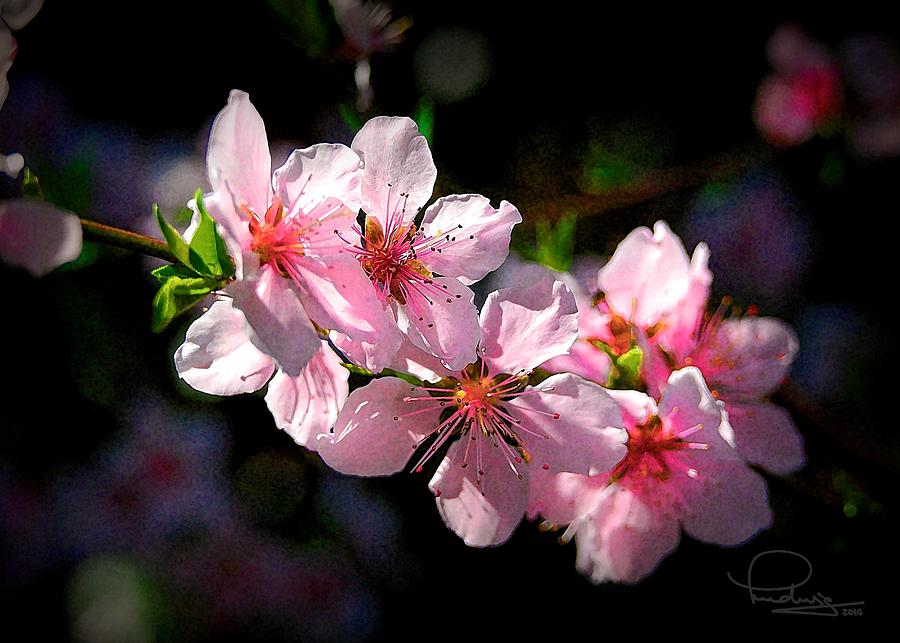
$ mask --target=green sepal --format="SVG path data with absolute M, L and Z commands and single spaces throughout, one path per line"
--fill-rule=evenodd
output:
M 642 388 L 641 383 L 641 368 L 643 360 L 643 352 L 640 347 L 635 346 L 628 351 L 617 357 L 612 360 L 611 368 L 606 385 L 606 388 L 622 390 L 639 390 Z
M 365 368 L 348 362 L 341 362 L 341 365 L 347 369 L 350 373 L 369 378 L 377 378 L 390 376 L 398 378 L 416 386 L 423 386 L 424 382 L 420 379 L 410 374 L 392 369 L 386 368 L 378 373 L 376 373 Z
M 199 277 L 193 274 L 189 267 L 177 265 L 165 265 L 150 272 L 162 284 L 154 297 L 151 327 L 152 331 L 156 333 L 162 332 L 175 318 L 188 310 L 211 292 L 222 287 L 223 282 L 207 277 Z
M 199 274 L 219 280 L 230 278 L 234 276 L 234 265 L 226 250 L 224 241 L 218 233 L 215 222 L 205 209 L 202 197 L 202 192 L 198 190 L 195 196 L 198 211 L 200 217 L 199 224 L 189 244 L 189 265 L 195 269 Z
M 227 252 L 224 241 L 218 232 L 214 221 L 205 209 L 202 198 L 202 192 L 198 190 L 195 196 L 199 217 L 199 221 L 190 243 L 186 242 L 176 228 L 163 217 L 157 204 L 154 204 L 154 214 L 170 250 L 183 265 L 191 269 L 195 276 L 210 278 L 218 282 L 226 281 L 234 276 L 234 264 Z
M 176 228 L 169 223 L 163 216 L 158 205 L 154 203 L 153 208 L 154 215 L 166 241 L 170 249 L 179 261 L 186 265 L 189 265 L 190 259 L 190 252 L 188 246 Z
M 23 172 L 23 179 L 21 187 L 23 197 L 29 197 L 41 200 L 45 199 L 37 176 L 32 172 L 30 168 L 26 167 Z

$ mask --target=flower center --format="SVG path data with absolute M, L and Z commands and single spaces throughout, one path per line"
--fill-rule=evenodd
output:
M 709 445 L 704 443 L 690 442 L 684 439 L 703 428 L 701 423 L 674 434 L 657 415 L 653 415 L 643 424 L 628 430 L 627 455 L 613 470 L 610 475 L 610 482 L 620 481 L 624 478 L 639 485 L 651 482 L 664 482 L 670 479 L 673 470 L 682 471 L 690 477 L 696 479 L 699 475 L 696 469 L 682 464 L 675 455 L 685 449 L 708 449 Z M 675 407 L 672 414 L 679 410 Z
M 508 403 L 518 397 L 552 392 L 553 386 L 527 388 L 531 373 L 523 370 L 515 374 L 502 373 L 492 376 L 483 360 L 479 358 L 462 371 L 430 387 L 411 387 L 410 393 L 421 392 L 426 395 L 404 397 L 403 402 L 409 404 L 425 404 L 424 408 L 393 417 L 395 421 L 440 407 L 444 408 L 440 416 L 440 422 L 432 431 L 413 446 L 416 450 L 426 441 L 434 436 L 434 440 L 413 468 L 417 472 L 421 472 L 425 463 L 454 435 L 466 440 L 461 467 L 466 469 L 472 461 L 475 465 L 476 485 L 481 485 L 484 474 L 484 448 L 495 448 L 501 451 L 510 467 L 520 480 L 524 478 L 518 467 L 531 461 L 532 457 L 525 443 L 530 439 L 545 440 L 549 436 L 523 422 L 526 412 L 560 419 L 560 414 Z
M 450 235 L 439 231 L 436 236 L 427 236 L 412 223 L 404 223 L 408 194 L 400 192 L 398 200 L 391 201 L 391 184 L 388 184 L 389 191 L 384 228 L 378 218 L 367 216 L 364 231 L 357 226 L 352 229 L 364 239 L 361 244 L 343 237 L 338 230 L 333 230 L 349 247 L 349 251 L 354 253 L 374 285 L 379 300 L 383 302 L 392 299 L 401 305 L 407 305 L 412 313 L 423 321 L 428 307 L 443 298 L 448 304 L 462 295 L 449 296 L 448 287 L 435 281 L 432 273 L 426 265 L 428 256 L 439 253 L 458 240 L 455 234 L 464 226 L 458 225 Z M 473 233 L 467 237 L 470 241 L 476 239 Z
M 252 236 L 251 250 L 258 255 L 261 265 L 269 265 L 286 278 L 295 278 L 296 272 L 293 262 L 305 254 L 305 247 L 303 242 L 304 228 L 294 220 L 284 218 L 284 207 L 277 197 L 262 217 L 245 206 L 241 208 L 249 217 L 248 227 Z

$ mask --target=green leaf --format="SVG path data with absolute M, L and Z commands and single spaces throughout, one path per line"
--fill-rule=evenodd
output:
M 339 113 L 342 119 L 352 134 L 356 134 L 362 127 L 363 123 L 357 111 L 352 106 L 347 103 L 341 103 L 339 106 Z
M 24 174 L 21 188 L 23 197 L 30 197 L 43 200 L 44 196 L 37 176 L 32 172 L 30 168 L 26 167 L 24 170 Z
M 639 347 L 635 346 L 628 351 L 617 357 L 613 360 L 606 386 L 611 389 L 628 390 L 640 390 L 642 387 L 641 374 L 641 368 L 643 360 L 643 352 Z
M 160 332 L 166 328 L 172 320 L 188 310 L 211 292 L 220 288 L 223 284 L 219 281 L 206 277 L 198 277 L 193 275 L 190 268 L 177 265 L 168 265 L 156 269 L 151 273 L 162 283 L 153 300 L 153 311 L 151 325 L 153 332 Z
M 538 221 L 536 227 L 536 236 L 537 246 L 536 257 L 539 262 L 556 271 L 565 272 L 571 267 L 574 253 L 577 216 L 568 213 L 560 219 L 554 227 L 546 220 Z
M 434 117 L 434 104 L 430 99 L 423 97 L 419 102 L 413 117 L 413 120 L 417 123 L 419 131 L 426 139 L 430 147 L 433 147 Z
M 189 247 L 176 228 L 169 223 L 163 216 L 159 208 L 158 204 L 153 204 L 154 215 L 168 245 L 173 254 L 185 265 L 189 265 L 190 259 Z
M 228 254 L 223 240 L 217 230 L 215 222 L 205 209 L 202 197 L 202 192 L 198 190 L 195 197 L 200 219 L 199 224 L 192 238 L 189 246 L 190 256 L 190 265 L 200 274 L 218 280 L 231 278 L 234 274 L 234 265 Z

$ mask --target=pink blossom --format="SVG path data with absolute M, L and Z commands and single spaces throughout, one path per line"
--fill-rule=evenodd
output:
M 43 276 L 55 268 L 77 258 L 82 250 L 82 230 L 80 222 L 76 215 L 40 201 L 29 199 L 15 199 L 0 202 L 0 259 L 9 264 L 24 268 L 35 276 Z
M 427 441 L 432 441 L 412 466 L 417 471 L 447 443 L 454 440 L 430 483 L 439 511 L 448 527 L 473 546 L 498 545 L 507 539 L 520 521 L 526 506 L 530 477 L 534 470 L 594 474 L 609 470 L 625 453 L 617 406 L 601 387 L 571 374 L 556 375 L 534 386 L 528 385 L 531 367 L 568 350 L 577 334 L 577 310 L 572 294 L 562 282 L 545 279 L 526 288 L 512 288 L 493 292 L 487 299 L 480 317 L 481 333 L 477 359 L 457 372 L 433 363 L 429 365 L 442 379 L 433 385 L 415 386 L 393 376 L 377 379 L 350 395 L 332 433 L 319 436 L 319 452 L 327 464 L 344 473 L 367 476 L 392 474 L 406 467 L 414 453 Z M 471 336 L 473 357 L 478 335 Z
M 415 123 L 407 118 L 376 117 L 367 122 L 351 144 L 363 161 L 362 206 L 367 216 L 364 229 L 355 228 L 355 236 L 341 235 L 369 276 L 373 287 L 372 297 L 393 309 L 399 329 L 416 345 L 445 361 L 452 370 L 460 370 L 475 359 L 473 351 L 480 331 L 472 291 L 468 287 L 499 266 L 507 256 L 511 230 L 521 219 L 518 209 L 504 200 L 498 209 L 493 208 L 487 198 L 475 194 L 443 196 L 426 210 L 420 228 L 414 224 L 414 218 L 431 196 L 436 177 L 436 170 L 426 139 L 419 133 Z M 364 362 L 366 358 L 357 342 L 340 339 L 338 345 L 355 361 Z
M 592 314 L 595 324 L 590 337 L 580 336 L 580 342 L 602 341 L 616 354 L 621 354 L 637 343 L 643 350 L 642 377 L 651 395 L 657 395 L 674 369 L 692 365 L 699 368 L 716 396 L 724 401 L 731 420 L 738 452 L 750 463 L 757 464 L 776 474 L 785 475 L 801 467 L 804 461 L 802 439 L 788 413 L 763 399 L 775 391 L 783 380 L 797 350 L 797 339 L 790 327 L 776 319 L 764 318 L 725 319 L 722 309 L 709 317 L 705 313 L 712 277 L 707 267 L 709 252 L 704 243 L 699 244 L 690 260 L 680 240 L 663 222 L 657 222 L 652 233 L 646 228 L 637 228 L 622 241 L 611 259 L 598 273 L 598 284 L 602 297 Z M 606 355 L 596 348 L 598 362 L 605 365 Z
M 812 138 L 816 131 L 836 118 L 840 112 L 842 100 L 842 85 L 836 63 L 825 48 L 795 27 L 787 25 L 781 27 L 774 32 L 768 44 L 768 54 L 775 73 L 763 80 L 759 88 L 754 107 L 754 120 L 761 133 L 773 144 L 783 146 L 794 146 Z
M 528 509 L 529 517 L 539 514 L 552 523 L 569 525 L 564 538 L 575 537 L 578 549 L 576 567 L 596 583 L 610 581 L 634 583 L 649 575 L 678 544 L 681 530 L 700 541 L 722 545 L 739 545 L 772 523 L 765 481 L 742 461 L 733 448 L 731 426 L 696 368 L 686 368 L 671 374 L 659 402 L 637 391 L 609 391 L 619 404 L 628 435 L 627 456 L 609 473 L 591 477 L 568 474 L 542 475 L 542 484 L 534 483 Z
M 290 378 L 302 377 L 310 360 L 321 350 L 321 339 L 315 325 L 339 329 L 361 342 L 380 340 L 379 350 L 388 354 L 400 344 L 399 332 L 391 336 L 390 316 L 370 295 L 371 284 L 353 256 L 345 251 L 332 230 L 350 230 L 360 205 L 359 187 L 362 176 L 357 155 L 346 146 L 322 144 L 296 151 L 272 176 L 270 155 L 263 121 L 245 93 L 233 90 L 227 105 L 213 123 L 206 162 L 213 193 L 204 198 L 205 207 L 217 222 L 236 267 L 236 278 L 221 294 L 231 301 L 218 303 L 188 331 L 188 339 L 174 356 L 179 374 L 193 387 L 208 393 L 228 395 L 260 389 L 276 366 Z
M 212 304 L 208 311 L 189 327 L 184 343 L 178 349 L 175 356 L 180 377 L 197 390 L 220 395 L 231 395 L 258 390 L 269 383 L 265 399 L 279 429 L 285 430 L 300 445 L 315 449 L 315 436 L 332 428 L 349 392 L 348 381 L 349 373 L 327 342 L 320 340 L 316 351 L 296 376 L 291 376 L 277 366 L 276 360 L 253 344 L 245 315 L 226 297 Z

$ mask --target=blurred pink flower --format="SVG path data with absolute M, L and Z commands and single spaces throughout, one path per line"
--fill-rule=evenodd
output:
M 451 446 L 430 483 L 440 513 L 448 527 L 472 546 L 494 546 L 507 540 L 524 514 L 532 470 L 594 474 L 609 470 L 625 453 L 617 406 L 601 387 L 569 373 L 553 376 L 535 386 L 528 385 L 531 367 L 568 350 L 577 334 L 577 310 L 573 296 L 563 283 L 547 278 L 526 288 L 511 288 L 491 293 L 481 312 L 481 339 L 477 360 L 457 372 L 432 364 L 441 380 L 434 386 L 412 386 L 399 378 L 379 378 L 350 395 L 332 434 L 320 435 L 319 451 L 326 463 L 341 472 L 367 476 L 392 474 L 404 468 L 415 451 L 430 438 L 432 442 L 413 468 L 417 471 L 451 439 L 458 438 Z M 474 357 L 479 334 L 468 337 Z
M 563 538 L 577 538 L 577 568 L 597 583 L 608 581 L 635 583 L 647 576 L 678 546 L 681 530 L 700 541 L 722 545 L 739 545 L 771 524 L 765 480 L 749 468 L 735 452 L 728 420 L 695 367 L 672 372 L 659 402 L 637 391 L 609 391 L 619 404 L 628 436 L 627 455 L 610 473 L 591 477 L 570 474 L 542 475 L 541 484 L 533 484 L 527 512 L 532 519 L 539 514 L 556 525 L 569 524 Z
M 76 215 L 40 201 L 29 199 L 15 199 L 0 202 L 0 259 L 11 265 L 24 268 L 35 276 L 43 276 L 55 268 L 78 257 L 82 248 L 82 229 L 79 219 Z
M 768 57 L 775 73 L 764 79 L 759 87 L 754 107 L 754 119 L 759 130 L 770 143 L 787 147 L 797 145 L 808 140 L 821 128 L 837 118 L 841 111 L 842 99 L 842 83 L 836 64 L 824 46 L 811 38 L 794 26 L 786 25 L 778 28 L 772 35 L 767 46 Z
M 0 108 L 2 108 L 9 91 L 9 87 L 7 79 L 7 74 L 15 57 L 17 48 L 15 39 L 12 35 L 11 30 L 18 30 L 23 28 L 37 13 L 43 4 L 43 0 L 0 0 Z
M 393 21 L 391 11 L 388 5 L 378 1 L 346 0 L 329 0 L 335 12 L 335 17 L 347 41 L 355 51 L 357 57 L 368 58 L 374 53 L 388 51 L 401 42 L 405 31 L 411 26 L 412 22 L 407 16 Z
M 183 379 L 196 389 L 209 393 L 227 395 L 258 390 L 278 367 L 289 378 L 309 377 L 310 361 L 322 351 L 322 342 L 314 323 L 371 339 L 386 334 L 380 327 L 392 322 L 378 301 L 372 302 L 370 282 L 352 255 L 344 251 L 332 230 L 349 230 L 360 206 L 359 187 L 361 176 L 357 154 L 345 146 L 324 144 L 297 151 L 273 175 L 264 123 L 245 92 L 232 91 L 227 105 L 213 123 L 206 162 L 213 193 L 204 197 L 204 204 L 217 223 L 235 264 L 237 278 L 220 293 L 221 299 L 190 327 L 185 344 L 175 353 L 176 368 Z M 191 237 L 194 225 L 185 234 Z
M 375 299 L 393 310 L 399 328 L 413 344 L 445 361 L 451 370 L 460 370 L 475 359 L 474 350 L 480 332 L 472 290 L 467 287 L 497 268 L 507 256 L 512 228 L 522 220 L 515 206 L 503 200 L 496 210 L 485 197 L 472 194 L 441 197 L 427 209 L 419 230 L 412 221 L 431 196 L 436 177 L 436 169 L 425 137 L 419 134 L 416 124 L 408 118 L 376 117 L 367 122 L 351 144 L 363 162 L 362 206 L 366 214 L 365 229 L 355 228 L 353 237 L 342 236 L 371 279 Z M 338 346 L 358 363 L 369 364 L 373 348 L 340 337 Z
M 12 30 L 20 30 L 32 20 L 38 12 L 42 6 L 44 0 L 0 0 L 0 20 L 4 21 Z

